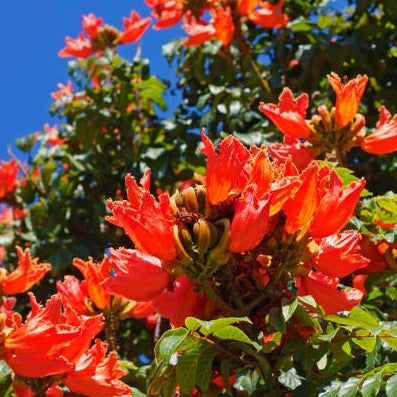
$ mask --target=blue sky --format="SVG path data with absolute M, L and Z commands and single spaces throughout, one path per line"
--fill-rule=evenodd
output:
M 46 122 L 52 124 L 57 121 L 50 116 L 48 110 L 51 103 L 50 93 L 57 90 L 57 84 L 68 80 L 67 70 L 68 58 L 58 58 L 57 53 L 64 45 L 64 36 L 76 37 L 81 29 L 81 15 L 93 12 L 98 16 L 103 16 L 106 22 L 122 29 L 122 16 L 128 16 L 133 8 L 142 16 L 149 16 L 150 10 L 142 0 L 19 0 L 0 0 L 0 30 L 1 44 L 0 67 L 0 85 L 1 89 L 0 102 L 0 159 L 8 159 L 7 146 L 13 143 L 15 139 L 41 129 Z M 156 31 L 150 27 L 141 40 L 143 56 L 151 59 L 152 72 L 163 78 L 172 78 L 174 71 L 168 65 L 161 55 L 161 45 L 174 38 L 183 37 L 183 32 L 178 28 Z M 129 58 L 135 56 L 136 44 L 120 46 L 122 56 Z M 20 154 L 17 149 L 13 149 L 15 154 Z

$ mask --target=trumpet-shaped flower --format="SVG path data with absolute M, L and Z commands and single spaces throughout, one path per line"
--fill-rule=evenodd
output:
M 160 259 L 135 250 L 122 249 L 116 250 L 111 249 L 110 251 L 114 267 L 114 275 L 107 280 L 104 285 L 106 290 L 111 293 L 136 301 L 150 301 L 164 291 L 171 279 L 162 269 Z
M 374 154 L 386 154 L 391 153 L 397 150 L 397 114 L 392 117 L 390 113 L 383 105 L 379 109 L 380 114 L 380 118 L 376 126 L 376 130 L 371 134 L 362 139 L 360 143 L 362 150 Z
M 333 72 L 327 76 L 328 81 L 336 93 L 336 113 L 335 115 L 337 123 L 340 127 L 346 126 L 357 114 L 361 98 L 365 90 L 368 79 L 367 75 L 358 75 L 356 78 L 346 82 L 346 77 L 343 84 L 340 78 L 336 73 Z
M 152 16 L 156 19 L 156 23 L 153 29 L 162 29 L 170 27 L 178 23 L 181 19 L 184 13 L 184 5 L 182 0 L 144 0 L 147 5 L 152 8 Z
M 47 263 L 39 263 L 39 259 L 31 257 L 29 249 L 24 250 L 23 252 L 21 248 L 16 247 L 18 258 L 18 265 L 16 269 L 10 273 L 6 272 L 3 272 L 3 277 L 0 281 L 0 291 L 5 294 L 11 295 L 28 291 L 31 287 L 44 277 L 45 274 L 51 269 L 51 265 Z
M 87 315 L 89 312 L 86 302 L 87 297 L 88 299 L 87 281 L 80 282 L 76 277 L 70 275 L 65 275 L 63 283 L 59 279 L 56 284 L 57 291 L 61 298 L 63 306 L 75 310 L 77 314 L 82 315 Z
M 198 20 L 193 16 L 189 16 L 184 23 L 182 27 L 188 35 L 188 39 L 183 41 L 183 46 L 195 46 L 200 45 L 214 37 L 215 33 L 215 27 L 211 24 L 204 21 Z
M 8 162 L 1 161 L 0 168 L 0 200 L 6 196 L 6 195 L 14 190 L 16 186 L 16 181 L 19 167 L 16 161 L 13 159 Z
M 121 38 L 121 43 L 129 43 L 134 42 L 140 39 L 145 31 L 149 26 L 151 22 L 151 17 L 141 19 L 138 13 L 133 10 L 130 14 L 129 18 L 124 17 L 123 22 L 124 28 L 124 32 Z
M 299 296 L 311 295 L 319 305 L 321 305 L 327 315 L 334 314 L 340 311 L 348 311 L 360 303 L 363 296 L 363 292 L 356 289 L 338 289 L 338 278 L 330 277 L 325 275 L 320 272 L 311 272 L 305 277 L 299 277 L 296 281 Z
M 260 103 L 259 110 L 272 120 L 273 123 L 278 127 L 280 131 L 287 135 L 298 138 L 308 138 L 311 132 L 305 118 L 308 105 L 308 97 L 306 93 L 302 94 L 298 97 L 295 100 L 292 93 L 289 88 L 284 88 L 279 98 L 279 102 L 278 106 L 271 103 L 268 104 Z
M 281 28 L 287 25 L 289 21 L 288 16 L 280 11 L 286 0 L 281 0 L 275 4 L 271 4 L 270 2 L 266 1 L 261 2 L 261 8 L 257 10 L 250 13 L 248 17 L 251 22 L 264 28 Z
M 367 266 L 369 261 L 360 254 L 360 249 L 361 235 L 356 231 L 349 230 L 341 233 L 337 233 L 322 239 L 318 243 L 318 252 L 313 260 L 314 266 L 316 269 L 327 275 L 340 278 L 343 278 L 357 270 Z
M 86 38 L 81 32 L 77 39 L 74 39 L 70 37 L 65 37 L 66 47 L 58 52 L 58 57 L 69 57 L 86 58 L 90 56 L 94 53 L 94 49 L 92 45 L 91 40 Z
M 231 42 L 233 38 L 235 30 L 235 26 L 234 25 L 230 7 L 223 9 L 222 7 L 218 7 L 217 9 L 213 11 L 213 23 L 215 30 L 215 37 L 222 42 L 223 46 L 228 46 Z
M 90 15 L 83 15 L 82 20 L 82 25 L 84 30 L 87 34 L 87 35 L 93 39 L 95 39 L 98 35 L 98 30 L 102 24 L 103 22 L 103 18 L 98 18 L 92 13 L 88 14 Z
M 237 7 L 237 11 L 239 15 L 247 15 L 251 13 L 257 6 L 259 4 L 259 0 L 238 0 Z

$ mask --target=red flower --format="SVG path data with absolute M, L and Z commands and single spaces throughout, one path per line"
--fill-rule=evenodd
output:
M 1 263 L 4 257 L 5 257 L 6 253 L 4 246 L 0 246 L 0 261 Z
M 238 0 L 237 7 L 237 11 L 239 15 L 245 15 L 249 14 L 255 9 L 259 2 L 259 0 Z
M 298 138 L 287 135 L 285 135 L 283 143 L 269 144 L 269 152 L 273 159 L 276 159 L 283 163 L 290 157 L 292 161 L 300 172 L 305 169 L 313 159 L 315 153 L 309 148 L 304 146 Z
M 328 183 L 328 187 L 320 193 L 319 203 L 311 224 L 310 232 L 313 237 L 325 237 L 338 232 L 347 224 L 353 213 L 362 191 L 365 185 L 365 179 L 350 183 L 343 191 L 343 185 L 341 180 L 335 170 L 330 170 L 323 178 L 320 184 Z M 326 174 L 328 169 L 323 169 Z
M 51 93 L 51 97 L 56 100 L 58 101 L 65 97 L 71 96 L 73 93 L 74 92 L 72 82 L 70 81 L 68 81 L 66 87 L 65 85 L 60 83 L 56 86 L 58 86 L 58 91 L 54 92 Z
M 52 126 L 51 128 L 49 124 L 45 124 L 43 128 L 46 134 L 47 132 L 47 137 L 46 141 L 50 146 L 54 146 L 65 143 L 66 139 L 63 138 L 59 138 L 58 133 L 59 133 L 57 125 Z
M 218 7 L 213 13 L 213 24 L 215 28 L 215 37 L 222 42 L 223 46 L 228 46 L 231 42 L 233 38 L 235 30 L 235 26 L 234 25 L 230 7 L 223 9 L 222 7 Z
M 170 281 L 170 277 L 162 270 L 160 259 L 140 252 L 135 250 L 122 249 L 116 250 L 110 250 L 114 267 L 114 276 L 110 277 L 105 283 L 105 287 L 108 292 L 113 294 L 120 295 L 128 299 L 136 301 L 150 301 L 164 291 Z
M 164 292 L 153 301 L 153 304 L 157 311 L 164 317 L 169 318 L 173 327 L 179 327 L 184 325 L 186 317 L 191 316 L 197 317 L 203 319 L 209 319 L 215 308 L 215 306 L 204 293 L 195 292 L 195 285 L 189 280 L 184 275 L 176 279 L 174 283 L 173 290 Z
M 18 163 L 13 159 L 8 162 L 1 161 L 0 168 L 0 200 L 5 197 L 7 193 L 11 193 L 16 187 L 16 182 L 18 171 Z
M 373 133 L 362 139 L 360 143 L 362 150 L 374 154 L 386 154 L 391 153 L 397 150 L 397 113 L 391 120 L 391 115 L 389 111 L 382 105 L 379 109 L 380 115 L 380 119 L 376 125 L 376 129 Z
M 369 275 L 359 274 L 357 275 L 355 275 L 352 282 L 353 288 L 354 288 L 362 292 L 365 296 L 367 293 L 365 286 L 365 282 L 368 276 Z
M 349 123 L 357 114 L 361 98 L 365 90 L 368 78 L 365 74 L 364 76 L 359 75 L 354 79 L 346 82 L 346 77 L 344 77 L 344 84 L 342 83 L 340 77 L 335 73 L 333 72 L 327 76 L 328 81 L 336 93 L 336 120 L 339 126 L 343 127 Z
M 7 207 L 3 205 L 0 205 L 0 222 L 5 224 L 9 224 L 13 222 L 14 221 L 22 219 L 26 216 L 26 211 L 17 207 Z
M 307 277 L 299 277 L 296 281 L 298 289 L 298 295 L 300 296 L 311 295 L 319 305 L 321 305 L 327 315 L 336 313 L 340 311 L 350 310 L 361 302 L 363 295 L 362 291 L 355 289 L 338 289 L 338 278 L 329 277 L 319 272 L 310 272 Z
M 107 344 L 97 339 L 94 346 L 79 359 L 73 371 L 69 372 L 63 382 L 72 392 L 89 397 L 111 397 L 131 394 L 131 388 L 125 384 L 120 380 L 126 373 L 119 368 L 117 360 L 117 352 L 112 352 L 106 357 Z
M 167 28 L 174 25 L 179 22 L 183 15 L 184 11 L 184 5 L 182 0 L 145 0 L 145 2 L 148 6 L 152 8 L 152 15 L 157 21 L 153 29 L 160 29 Z
M 151 22 L 151 17 L 141 19 L 139 15 L 136 11 L 131 11 L 130 18 L 123 17 L 124 32 L 121 38 L 121 43 L 129 43 L 134 42 L 140 39 L 143 34 L 149 26 Z
M 32 294 L 30 294 L 31 312 L 23 323 L 18 315 L 15 315 L 12 330 L 7 336 L 4 343 L 4 359 L 14 372 L 23 376 L 34 378 L 64 373 L 73 368 L 73 362 L 82 351 L 87 348 L 91 341 L 88 337 L 97 334 L 102 328 L 102 316 L 88 318 L 73 316 L 72 312 L 67 315 L 61 311 L 61 298 L 57 295 L 53 295 L 44 308 L 38 304 Z
M 87 283 L 87 290 L 89 296 L 98 309 L 104 309 L 109 307 L 111 295 L 105 291 L 103 284 L 105 280 L 109 277 L 112 268 L 112 264 L 109 258 L 105 256 L 101 263 L 95 263 L 91 257 L 88 261 L 84 261 L 78 258 L 74 258 L 73 265 L 77 267 L 84 276 Z
M 387 268 L 387 264 L 384 258 L 383 254 L 380 249 L 380 244 L 376 244 L 370 240 L 369 236 L 363 235 L 361 246 L 361 252 L 363 256 L 369 259 L 369 264 L 364 268 L 360 269 L 360 273 L 377 273 L 382 271 Z
M 209 24 L 204 21 L 199 20 L 198 22 L 195 17 L 191 16 L 185 19 L 186 20 L 182 27 L 185 31 L 188 34 L 189 38 L 182 42 L 183 46 L 195 46 L 200 45 L 214 37 L 215 33 L 215 29 L 213 25 Z
M 249 159 L 250 155 L 248 151 L 236 137 L 229 136 L 218 145 L 217 150 L 213 147 L 212 143 L 209 138 L 202 133 L 201 137 L 203 142 L 204 146 L 200 151 L 207 157 L 206 180 L 207 199 L 211 204 L 216 205 L 227 199 L 231 195 L 236 195 L 235 190 L 241 173 L 244 166 Z
M 328 237 L 324 238 L 318 243 L 319 247 L 319 251 L 313 260 L 314 266 L 316 269 L 327 275 L 335 277 L 342 278 L 368 265 L 369 261 L 360 254 L 360 249 L 361 235 L 356 231 L 349 230 L 341 233 L 337 233 Z
M 18 258 L 18 267 L 11 273 L 6 272 L 4 277 L 0 284 L 0 290 L 5 294 L 10 295 L 28 291 L 31 287 L 44 277 L 45 274 L 51 269 L 51 265 L 47 263 L 39 263 L 39 259 L 31 257 L 29 249 L 22 251 L 20 247 L 16 247 Z
M 289 19 L 287 15 L 279 11 L 284 4 L 285 0 L 281 0 L 274 5 L 267 1 L 261 2 L 261 8 L 258 10 L 251 13 L 248 17 L 251 22 L 264 28 L 281 28 L 287 25 Z
M 90 56 L 95 52 L 92 46 L 91 40 L 86 38 L 81 32 L 77 39 L 74 39 L 70 37 L 65 37 L 66 47 L 58 52 L 58 57 L 71 57 L 86 58 Z
M 289 88 L 284 88 L 279 98 L 279 102 L 278 106 L 270 103 L 266 104 L 262 102 L 260 103 L 259 110 L 265 114 L 278 127 L 280 131 L 287 135 L 298 138 L 308 138 L 310 134 L 310 130 L 305 118 L 308 105 L 308 95 L 305 93 L 294 99 L 292 92 Z
M 172 213 L 170 203 L 170 198 L 168 194 L 162 194 L 157 202 L 147 189 L 150 183 L 150 177 L 149 173 L 145 173 L 145 179 L 141 180 L 142 187 L 138 186 L 135 180 L 131 175 L 127 175 L 126 178 L 128 201 L 108 201 L 108 207 L 113 213 L 113 217 L 107 217 L 107 221 L 123 228 L 139 250 L 146 253 L 157 257 L 163 260 L 173 260 L 176 256 L 176 249 L 173 235 L 172 228 L 175 223 Z
M 60 280 L 57 281 L 56 286 L 58 293 L 61 297 L 62 303 L 65 307 L 71 308 L 76 311 L 77 314 L 84 315 L 90 313 L 86 304 L 86 299 L 88 296 L 87 285 L 86 281 L 82 283 L 75 277 L 70 275 L 65 275 L 63 284 Z
M 239 199 L 234 202 L 234 215 L 231 226 L 230 235 L 229 251 L 234 252 L 243 252 L 248 251 L 254 248 L 260 243 L 266 232 L 269 218 L 269 214 L 271 194 L 269 193 L 260 200 L 257 199 L 254 194 L 254 186 L 251 186 L 244 194 L 243 199 Z
M 82 20 L 82 25 L 84 30 L 87 34 L 89 36 L 93 39 L 95 39 L 98 35 L 98 30 L 102 24 L 103 20 L 103 18 L 96 18 L 96 16 L 92 13 L 88 14 L 90 15 L 83 15 Z

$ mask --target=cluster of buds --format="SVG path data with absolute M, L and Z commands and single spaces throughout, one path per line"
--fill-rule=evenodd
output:
M 327 160 L 334 161 L 341 163 L 344 155 L 354 147 L 360 146 L 362 150 L 374 154 L 385 154 L 394 152 L 397 148 L 397 115 L 393 118 L 384 106 L 380 106 L 380 121 L 376 124 L 376 129 L 372 134 L 366 135 L 364 116 L 358 113 L 360 101 L 369 77 L 359 75 L 354 79 L 343 83 L 337 74 L 332 73 L 327 77 L 336 94 L 336 105 L 329 111 L 324 105 L 318 106 L 318 114 L 313 116 L 310 120 L 305 119 L 308 106 L 308 95 L 304 93 L 295 99 L 289 88 L 285 88 L 280 96 L 278 105 L 260 103 L 260 110 L 273 121 L 280 131 L 284 133 L 287 139 L 284 145 L 276 144 L 273 154 L 278 158 L 286 158 L 286 156 L 298 157 L 297 152 L 309 159 L 323 154 Z M 290 142 L 295 139 L 294 144 Z M 303 166 L 307 165 L 308 161 Z
M 156 20 L 155 29 L 163 29 L 174 25 L 183 19 L 183 28 L 189 36 L 182 44 L 186 46 L 197 46 L 213 38 L 220 40 L 224 46 L 228 46 L 235 36 L 237 26 L 244 21 L 248 21 L 263 28 L 282 28 L 288 23 L 289 19 L 287 15 L 281 12 L 281 8 L 285 1 L 281 0 L 274 5 L 267 1 L 251 0 L 203 0 L 199 1 L 179 0 L 166 1 L 164 0 L 145 0 L 146 4 L 152 8 L 152 14 Z M 207 10 L 212 19 L 208 22 L 202 17 Z
M 313 161 L 300 173 L 290 159 L 284 163 L 270 160 L 266 148 L 252 146 L 249 151 L 236 138 L 229 136 L 215 148 L 210 140 L 202 133 L 203 147 L 201 151 L 207 158 L 207 171 L 205 177 L 199 177 L 200 184 L 188 187 L 170 196 L 164 192 L 157 200 L 150 192 L 150 171 L 146 172 L 139 185 L 131 175 L 126 176 L 127 200 L 109 201 L 108 205 L 113 214 L 108 221 L 123 228 L 136 246 L 136 250 L 119 249 L 109 251 L 116 267 L 104 286 L 114 294 L 138 301 L 151 301 L 154 307 L 162 316 L 170 318 L 173 326 L 180 326 L 188 315 L 204 318 L 220 315 L 248 315 L 254 319 L 264 314 L 264 310 L 275 305 L 287 289 L 288 282 L 295 279 L 298 295 L 312 294 L 328 314 L 350 309 L 360 302 L 364 293 L 353 288 L 339 288 L 340 280 L 369 264 L 360 253 L 361 235 L 355 231 L 341 231 L 349 221 L 365 184 L 364 179 L 350 183 L 345 189 L 336 171 Z M 334 297 L 330 303 L 327 296 Z
M 82 17 L 82 23 L 83 29 L 88 38 L 82 32 L 77 39 L 66 37 L 66 47 L 59 52 L 59 57 L 73 57 L 86 58 L 98 51 L 104 51 L 105 49 L 112 48 L 119 44 L 131 43 L 139 40 L 150 24 L 151 18 L 143 18 L 142 20 L 137 12 L 131 11 L 130 18 L 123 18 L 124 31 L 122 32 L 110 25 L 106 25 L 102 26 L 103 18 L 98 18 L 93 14 L 86 15 Z

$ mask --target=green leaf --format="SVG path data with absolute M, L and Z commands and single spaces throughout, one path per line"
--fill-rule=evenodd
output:
M 374 333 L 379 332 L 381 329 L 380 325 L 370 314 L 363 310 L 358 307 L 354 307 L 347 318 L 345 317 L 334 315 L 324 317 L 329 321 L 331 321 L 338 324 L 350 326 L 353 328 L 362 328 L 366 330 L 370 331 Z
M 338 397 L 355 397 L 357 396 L 358 386 L 360 379 L 356 378 L 350 378 L 346 383 L 342 384 L 341 388 L 339 390 Z
M 282 310 L 283 309 L 274 307 L 270 309 L 269 314 L 269 324 L 272 328 L 271 331 L 273 331 L 285 333 L 286 331 L 286 326 L 285 321 Z
M 336 383 L 332 385 L 328 387 L 327 387 L 325 391 L 320 393 L 319 396 L 320 397 L 338 397 L 339 395 L 339 391 L 341 388 L 342 384 L 338 382 L 334 382 Z
M 236 327 L 231 325 L 229 325 L 220 329 L 213 333 L 214 336 L 218 338 L 223 340 L 225 339 L 229 340 L 233 340 L 246 343 L 251 345 L 255 344 L 254 343 L 243 331 Z
M 178 351 L 178 349 L 182 343 L 186 340 L 189 331 L 183 328 L 176 328 L 178 329 L 173 329 L 165 332 L 161 337 L 157 343 L 155 349 L 156 360 L 163 359 L 168 364 L 171 358 L 174 353 Z
M 242 391 L 246 391 L 250 397 L 252 395 L 256 392 L 259 378 L 258 374 L 256 370 L 246 369 L 245 369 L 237 375 L 237 377 L 236 381 L 233 386 L 236 389 Z
M 302 377 L 300 377 L 297 373 L 295 368 L 294 367 L 289 370 L 285 372 L 281 371 L 282 372 L 280 376 L 278 378 L 279 383 L 291 390 L 295 389 L 302 384 Z
M 374 336 L 368 336 L 368 332 L 363 330 L 359 330 L 354 333 L 359 336 L 361 332 L 362 336 L 363 337 L 356 338 L 352 338 L 352 342 L 356 343 L 355 344 L 369 353 L 370 353 L 375 349 L 376 345 L 376 337 Z
M 293 301 L 287 304 L 283 304 L 281 310 L 282 308 L 282 314 L 284 318 L 285 322 L 286 322 L 291 318 L 295 311 L 298 305 L 298 301 L 297 300 L 293 300 Z
M 185 325 L 190 331 L 194 331 L 199 330 L 203 335 L 207 336 L 229 325 L 241 322 L 252 323 L 247 317 L 227 317 L 210 321 L 206 321 L 197 319 L 193 317 L 187 317 L 185 321 Z
M 387 380 L 385 388 L 386 393 L 387 397 L 395 397 L 397 394 L 397 375 L 394 375 Z
M 0 360 L 0 383 L 4 383 L 6 378 L 11 374 L 12 370 L 8 366 L 5 361 Z
M 362 384 L 360 391 L 363 397 L 373 397 L 377 396 L 378 392 L 379 392 L 382 378 L 380 371 L 374 375 L 366 378 Z

